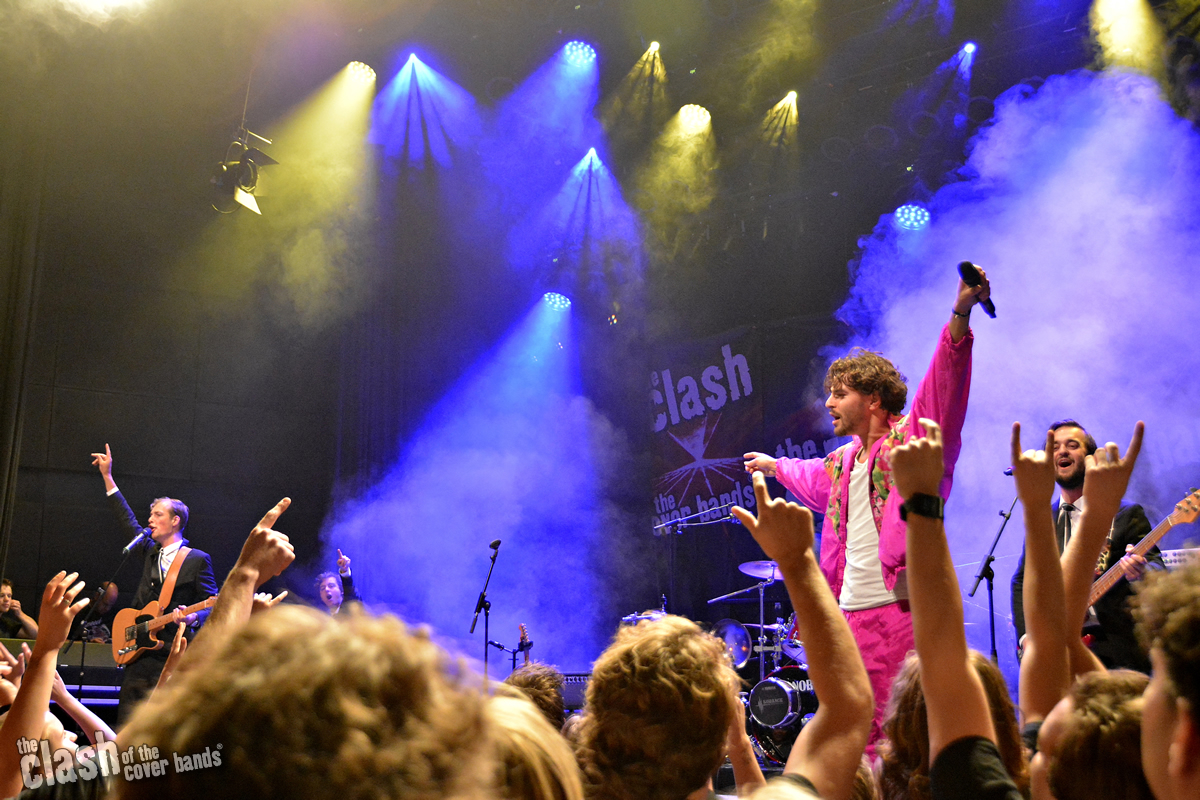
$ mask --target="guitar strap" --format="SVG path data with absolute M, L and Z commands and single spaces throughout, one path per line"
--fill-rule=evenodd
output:
M 167 573 L 159 598 L 159 605 L 160 613 L 166 613 L 170 611 L 170 603 L 177 579 L 183 563 L 191 550 L 188 546 L 182 546 L 177 552 Z

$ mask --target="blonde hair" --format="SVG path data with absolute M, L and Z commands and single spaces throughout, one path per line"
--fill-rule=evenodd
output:
M 548 723 L 536 705 L 524 697 L 496 696 L 489 701 L 486 709 L 494 737 L 497 757 L 497 785 L 502 796 L 511 800 L 583 800 L 581 775 L 570 746 L 560 733 Z
M 577 753 L 584 773 L 585 791 L 591 800 L 676 800 L 702 787 L 724 757 L 727 733 L 739 709 L 736 697 L 738 677 L 729 664 L 724 644 L 683 617 L 669 616 L 620 630 L 611 646 L 596 661 L 587 691 L 586 711 L 580 723 Z
M 489 797 L 492 757 L 480 684 L 420 632 L 412 633 L 397 619 L 349 612 L 334 619 L 313 609 L 284 605 L 253 617 L 246 625 L 201 654 L 204 663 L 179 675 L 137 710 L 122 733 L 123 741 L 157 747 L 164 758 L 207 753 L 214 767 L 182 772 L 173 764 L 165 777 L 121 783 L 118 796 L 126 800 L 253 798 L 263 800 L 303 797 L 336 800 L 466 798 Z

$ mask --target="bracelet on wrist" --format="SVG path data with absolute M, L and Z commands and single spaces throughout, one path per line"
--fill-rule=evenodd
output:
M 965 313 L 959 313 L 956 309 L 952 308 L 952 312 L 953 316 L 965 319 L 969 319 L 970 315 L 970 310 Z
M 902 521 L 906 521 L 910 513 L 925 517 L 939 520 L 944 518 L 944 500 L 940 496 L 920 493 L 915 493 L 900 505 L 900 516 Z

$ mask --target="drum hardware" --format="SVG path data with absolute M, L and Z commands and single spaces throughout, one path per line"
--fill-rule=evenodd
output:
M 766 676 L 764 653 L 774 652 L 774 648 L 769 648 L 767 636 L 770 631 L 765 624 L 765 589 L 781 577 L 776 563 L 772 561 L 756 561 L 739 564 L 739 570 L 753 577 L 763 577 L 758 584 L 711 599 L 706 602 L 710 605 L 721 601 L 757 590 L 759 602 L 759 631 L 758 642 L 754 649 L 759 655 L 759 677 L 760 683 Z M 780 656 L 776 655 L 776 665 Z

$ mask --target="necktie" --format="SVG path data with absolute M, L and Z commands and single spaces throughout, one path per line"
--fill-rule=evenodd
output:
M 1072 527 L 1071 514 L 1076 508 L 1072 503 L 1062 503 L 1060 506 L 1060 520 L 1062 531 L 1062 537 L 1060 543 L 1060 552 L 1065 549 L 1070 540 L 1072 532 Z

